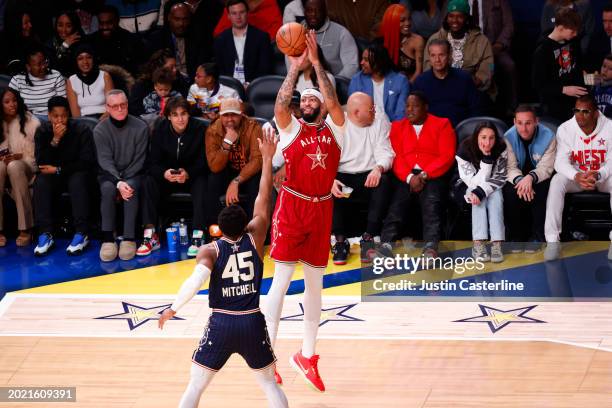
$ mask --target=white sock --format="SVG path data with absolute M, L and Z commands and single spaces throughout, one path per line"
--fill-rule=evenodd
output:
M 179 408 L 197 408 L 200 398 L 202 393 L 209 384 L 216 373 L 206 369 L 192 362 L 190 374 L 191 374 L 189 383 L 180 401 Z
M 272 283 L 269 291 L 267 295 L 266 310 L 265 316 L 268 332 L 272 347 L 274 348 L 278 330 L 279 322 L 283 306 L 283 302 L 292 278 L 293 273 L 295 270 L 296 264 L 290 264 L 275 262 L 275 271 Z
M 258 383 L 266 395 L 268 402 L 270 408 L 284 408 L 288 407 L 288 402 L 284 393 L 280 387 L 276 382 L 274 376 L 275 367 L 274 365 L 263 370 L 255 371 L 255 375 Z
M 323 276 L 325 272 L 325 268 L 315 268 L 304 264 L 304 277 L 305 287 L 303 304 L 304 308 L 304 332 L 302 350 L 302 355 L 308 359 L 315 354 L 315 348 L 317 335 L 320 322 L 322 302 L 322 294 Z

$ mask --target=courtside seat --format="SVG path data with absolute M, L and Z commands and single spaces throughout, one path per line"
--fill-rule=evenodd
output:
M 502 120 L 493 117 L 483 116 L 474 117 L 468 118 L 462 121 L 456 126 L 455 130 L 457 137 L 458 142 L 457 146 L 464 140 L 468 137 L 471 136 L 475 129 L 481 122 L 488 121 L 492 122 L 496 127 L 499 134 L 502 137 L 509 128 Z
M 284 76 L 276 75 L 270 75 L 266 76 L 260 77 L 251 82 L 247 90 L 247 98 L 254 111 L 254 116 L 271 120 L 274 115 L 274 106 L 278 92 L 285 78 Z

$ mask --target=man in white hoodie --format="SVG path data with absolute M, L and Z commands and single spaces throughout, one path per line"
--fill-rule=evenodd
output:
M 561 230 L 564 201 L 566 193 L 574 193 L 582 191 L 591 191 L 612 192 L 612 161 L 609 156 L 612 152 L 612 122 L 597 110 L 597 104 L 592 95 L 588 94 L 578 98 L 575 103 L 574 116 L 559 127 L 557 131 L 557 149 L 554 167 L 557 173 L 552 179 L 547 199 L 545 228 L 545 236 L 548 243 L 544 256 L 546 260 L 553 260 L 559 258 L 561 247 L 559 241 Z M 607 257 L 612 260 L 612 245 Z M 612 240 L 612 231 L 609 238 Z

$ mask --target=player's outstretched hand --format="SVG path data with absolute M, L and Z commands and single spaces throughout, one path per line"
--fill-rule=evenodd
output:
M 318 54 L 318 45 L 316 39 L 316 34 L 314 30 L 309 30 L 306 35 L 306 42 L 307 46 L 308 54 L 310 61 L 313 66 L 319 64 L 320 62 Z
M 258 142 L 260 151 L 263 159 L 267 158 L 271 160 L 275 153 L 279 138 L 276 134 L 275 130 L 270 127 L 265 127 L 262 131 L 262 138 L 258 138 Z
M 166 321 L 172 318 L 176 313 L 170 308 L 168 308 L 163 311 L 161 316 L 158 322 L 158 325 L 159 329 L 163 329 L 163 327 Z

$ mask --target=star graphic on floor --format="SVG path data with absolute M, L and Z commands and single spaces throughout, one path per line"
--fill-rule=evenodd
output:
M 325 161 L 323 161 L 327 158 L 328 154 L 329 153 L 322 153 L 320 147 L 321 146 L 317 146 L 317 150 L 315 154 L 307 154 L 308 157 L 313 160 L 312 166 L 311 169 L 312 170 L 318 166 L 323 167 L 321 168 L 326 169 Z
M 130 330 L 131 331 L 142 325 L 150 320 L 159 320 L 162 312 L 171 306 L 171 304 L 156 306 L 149 308 L 143 307 L 122 301 L 122 305 L 124 310 L 124 313 L 115 314 L 101 317 L 97 317 L 94 319 L 119 320 L 127 320 Z M 169 320 L 185 320 L 182 318 L 174 316 Z
M 468 322 L 487 323 L 492 333 L 495 333 L 508 325 L 512 323 L 545 323 L 547 322 L 526 316 L 524 315 L 533 309 L 538 306 L 536 305 L 508 310 L 500 310 L 489 306 L 478 304 L 483 315 L 454 321 L 455 322 Z
M 358 304 L 352 304 L 348 305 L 334 307 L 326 309 L 321 309 L 321 316 L 320 320 L 319 327 L 331 321 L 362 321 L 364 320 L 343 314 Z M 299 303 L 302 313 L 290 316 L 282 317 L 281 320 L 290 321 L 303 321 L 304 313 L 304 308 L 302 303 Z

